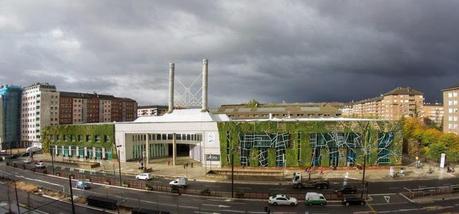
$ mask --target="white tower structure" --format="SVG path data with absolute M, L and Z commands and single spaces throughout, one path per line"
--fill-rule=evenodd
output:
M 202 69 L 202 103 L 201 111 L 208 111 L 208 61 L 207 59 L 203 59 L 202 64 L 203 62 Z
M 174 82 L 175 64 L 173 63 L 169 63 L 169 92 L 168 109 L 168 113 L 170 113 L 173 111 L 174 107 Z

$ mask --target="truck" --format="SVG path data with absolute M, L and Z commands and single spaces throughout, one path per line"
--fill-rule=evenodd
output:
M 330 185 L 328 180 L 316 179 L 314 179 L 303 181 L 302 176 L 302 174 L 298 172 L 294 172 L 292 180 L 293 187 L 296 188 L 309 188 L 324 189 L 328 189 Z
M 188 182 L 188 181 L 187 177 L 181 176 L 183 177 L 179 177 L 170 182 L 169 185 L 172 187 L 176 187 L 185 188 L 187 186 Z

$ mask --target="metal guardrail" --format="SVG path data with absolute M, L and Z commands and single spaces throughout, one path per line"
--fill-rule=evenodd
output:
M 406 194 L 410 199 L 421 197 L 439 195 L 445 194 L 458 193 L 459 191 L 459 185 L 445 185 L 447 186 L 431 187 L 423 187 L 414 189 L 404 188 L 407 191 Z

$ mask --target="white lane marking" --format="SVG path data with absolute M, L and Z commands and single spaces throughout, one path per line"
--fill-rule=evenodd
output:
M 389 203 L 383 202 L 385 203 L 370 203 L 370 205 L 374 206 L 389 205 L 387 204 L 394 205 L 398 205 L 407 204 L 411 204 L 408 202 L 401 202 Z
M 407 197 L 407 196 L 402 193 L 400 193 L 398 194 L 407 200 L 411 203 L 416 203 L 411 199 Z
M 379 194 L 369 194 L 369 196 L 380 196 L 391 195 L 395 195 L 398 193 L 381 193 Z
M 398 211 L 402 212 L 406 212 L 418 210 L 419 209 L 413 208 L 409 209 L 399 209 Z
M 30 178 L 20 175 L 15 175 L 15 177 L 22 178 L 28 180 L 39 182 L 44 183 L 51 185 L 57 186 L 62 188 L 63 192 L 65 192 L 65 189 L 63 185 L 53 183 L 45 181 L 38 179 L 34 179 Z
M 227 212 L 240 213 L 247 213 L 245 211 L 235 210 L 220 210 L 223 212 Z
M 230 206 L 218 204 L 219 205 L 215 204 L 200 204 L 204 206 L 209 206 L 223 208 L 229 208 Z

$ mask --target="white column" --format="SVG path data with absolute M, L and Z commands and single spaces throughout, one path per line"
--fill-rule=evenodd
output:
M 88 157 L 87 156 L 87 147 L 84 147 L 84 158 Z
M 72 154 L 71 150 L 71 146 L 69 146 L 69 156 L 73 155 Z
M 148 169 L 149 157 L 149 135 L 147 132 L 146 137 L 146 148 L 145 146 L 146 150 L 145 148 L 146 152 L 145 150 L 146 154 L 145 152 L 146 155 L 145 168 Z
M 168 109 L 168 113 L 170 113 L 173 111 L 174 105 L 174 73 L 175 67 L 174 63 L 169 63 L 169 92 Z
M 172 157 L 173 155 L 173 166 L 177 165 L 176 164 L 176 158 L 177 154 L 176 147 L 176 135 L 177 134 L 173 133 L 173 137 L 172 144 L 173 149 L 172 153 L 173 151 Z
M 61 146 L 61 148 L 63 156 L 65 155 L 64 150 L 64 146 Z
M 202 64 L 203 64 L 202 69 L 202 104 L 201 111 L 203 111 L 203 112 L 208 110 L 208 103 L 207 105 L 208 99 L 208 61 L 207 59 L 203 59 Z
M 75 153 L 77 154 L 75 154 L 78 158 L 80 154 L 79 153 L 79 148 L 80 147 L 76 146 L 76 150 Z
M 96 151 L 95 147 L 92 147 L 93 153 L 93 159 L 96 159 Z
M 56 155 L 58 150 L 58 146 L 57 145 L 53 146 L 55 147 L 54 150 L 54 155 Z
M 102 147 L 102 158 L 105 159 L 105 149 L 106 148 Z

